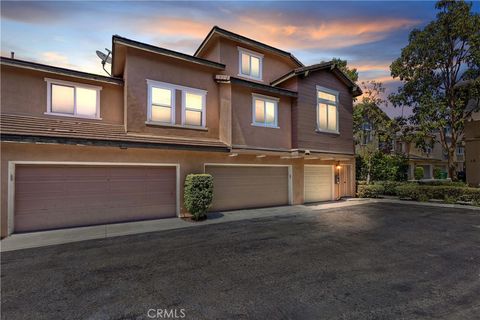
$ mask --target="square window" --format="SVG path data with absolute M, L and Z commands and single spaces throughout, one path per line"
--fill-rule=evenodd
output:
M 262 67 L 263 55 L 258 53 L 253 52 L 249 50 L 238 47 L 239 55 L 239 75 L 257 80 L 262 80 Z
M 47 95 L 49 99 L 47 102 L 47 114 L 54 114 L 59 115 L 84 117 L 89 118 L 98 118 L 100 113 L 100 108 L 99 104 L 101 88 L 85 84 L 69 82 L 68 81 L 49 79 L 44 79 L 47 83 Z
M 253 125 L 259 126 L 272 127 L 277 127 L 278 101 L 273 98 L 269 99 L 254 95 L 253 98 Z
M 205 125 L 205 114 L 206 92 L 196 92 L 198 91 L 183 91 L 183 114 L 182 123 L 186 125 L 204 127 Z

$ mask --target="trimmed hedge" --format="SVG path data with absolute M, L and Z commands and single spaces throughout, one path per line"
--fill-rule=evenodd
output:
M 213 198 L 213 177 L 209 174 L 188 174 L 185 180 L 184 189 L 184 201 L 185 207 L 192 215 L 194 220 L 198 220 L 206 217 L 206 213 L 208 209 L 211 205 Z
M 480 203 L 480 188 L 476 188 L 453 186 L 433 186 L 409 184 L 396 187 L 396 194 L 402 198 L 410 198 L 417 201 L 426 201 L 430 199 L 434 199 L 443 200 L 449 202 L 463 201 L 472 202 L 478 206 Z
M 405 183 L 407 182 L 389 181 L 375 181 L 374 184 L 377 185 L 382 185 L 384 188 L 384 195 L 388 195 L 395 196 L 396 194 L 396 187 L 407 184 Z
M 366 198 L 377 198 L 383 194 L 385 189 L 382 185 L 378 184 L 373 184 L 369 185 L 358 185 L 357 190 L 357 197 Z
M 465 183 L 461 181 L 453 181 L 449 179 L 446 179 L 442 180 L 420 180 L 416 182 L 420 185 L 439 186 L 452 186 L 463 187 L 467 186 L 466 183 Z

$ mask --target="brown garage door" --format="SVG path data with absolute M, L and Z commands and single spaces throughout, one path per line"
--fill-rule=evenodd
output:
M 206 166 L 206 172 L 212 174 L 214 181 L 214 197 L 211 210 L 214 211 L 273 206 L 288 204 L 288 167 L 261 167 L 239 166 Z
M 176 215 L 176 167 L 97 166 L 25 165 L 16 165 L 15 184 L 14 228 L 16 232 L 22 232 L 130 221 L 171 217 Z

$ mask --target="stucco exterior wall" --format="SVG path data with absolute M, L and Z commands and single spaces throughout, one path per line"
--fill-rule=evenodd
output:
M 219 90 L 213 76 L 219 71 L 189 63 L 178 63 L 177 60 L 132 48 L 128 48 L 126 62 L 127 83 L 125 92 L 127 108 L 126 113 L 128 132 L 156 135 L 184 137 L 189 138 L 204 138 L 219 139 Z M 147 79 L 188 87 L 205 90 L 207 91 L 206 102 L 206 123 L 207 131 L 166 126 L 146 125 L 147 117 L 148 92 Z M 181 125 L 181 92 L 176 89 L 176 124 Z
M 1 236 L 5 237 L 8 232 L 8 165 L 9 161 L 63 161 L 133 163 L 174 163 L 180 165 L 180 200 L 181 212 L 185 212 L 183 205 L 183 185 L 186 175 L 190 173 L 204 173 L 204 163 L 254 164 L 279 164 L 292 166 L 292 184 L 293 204 L 303 204 L 303 173 L 304 164 L 327 164 L 333 166 L 336 162 L 330 161 L 295 159 L 282 159 L 278 156 L 268 156 L 264 158 L 258 158 L 254 155 L 239 155 L 235 157 L 228 157 L 229 153 L 215 152 L 183 151 L 159 149 L 145 149 L 135 148 L 121 149 L 117 147 L 102 147 L 92 146 L 29 144 L 2 142 L 1 147 L 2 154 L 1 163 Z M 351 163 L 353 168 L 354 162 L 353 158 L 342 163 Z M 338 188 L 335 187 L 336 198 L 338 195 Z M 354 187 L 354 180 L 351 185 Z
M 291 101 L 289 97 L 270 96 L 274 98 L 279 98 L 278 107 L 278 128 L 271 128 L 252 125 L 253 116 L 252 97 L 253 93 L 260 93 L 245 87 L 237 86 L 232 86 L 232 144 L 237 145 L 279 149 L 291 149 Z
M 100 116 L 102 120 L 81 119 L 81 121 L 88 121 L 121 124 L 123 123 L 123 86 L 88 80 L 45 72 L 14 67 L 5 65 L 1 65 L 1 110 L 3 114 L 15 114 L 62 119 L 62 116 L 46 115 L 47 109 L 47 84 L 45 78 L 98 86 L 102 88 L 100 92 Z

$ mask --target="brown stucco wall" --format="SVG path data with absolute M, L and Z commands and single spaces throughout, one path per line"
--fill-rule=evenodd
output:
M 303 204 L 303 164 L 335 164 L 335 161 L 308 160 L 298 159 L 282 159 L 278 156 L 268 156 L 264 158 L 258 158 L 254 155 L 239 155 L 235 157 L 229 157 L 227 153 L 214 152 L 182 151 L 159 149 L 142 149 L 136 148 L 122 149 L 115 147 L 80 146 L 70 145 L 25 144 L 2 142 L 1 147 L 2 154 L 1 163 L 1 236 L 6 236 L 8 228 L 7 222 L 8 216 L 8 161 L 64 161 L 97 162 L 159 163 L 174 163 L 180 165 L 180 199 L 181 211 L 184 212 L 183 205 L 183 185 L 186 175 L 190 173 L 203 173 L 205 163 L 257 164 L 280 164 L 292 166 L 292 172 L 293 204 Z M 344 162 L 353 164 L 353 158 Z
M 5 65 L 1 65 L 1 110 L 4 115 L 8 113 L 42 117 L 57 118 L 62 119 L 62 116 L 45 115 L 47 108 L 47 84 L 45 78 L 67 81 L 92 85 L 102 87 L 100 94 L 100 113 L 102 120 L 81 119 L 81 121 L 88 121 L 123 124 L 123 86 L 94 81 L 92 81 L 71 77 Z
M 239 72 L 239 53 L 237 47 L 241 47 L 264 55 L 263 62 L 263 83 L 269 84 L 274 80 L 297 67 L 291 59 L 273 54 L 267 51 L 261 50 L 258 48 L 235 42 L 231 40 L 222 38 L 220 40 L 220 63 L 226 64 L 226 74 L 234 76 L 238 76 Z
M 279 128 L 269 128 L 252 125 L 252 93 L 263 94 L 260 92 L 251 91 L 251 89 L 239 86 L 232 86 L 232 144 L 236 145 L 260 147 L 267 148 L 291 149 L 291 101 L 289 97 L 271 96 L 280 99 L 278 105 L 278 124 Z
M 191 138 L 219 138 L 219 92 L 218 87 L 214 80 L 214 76 L 218 71 L 190 63 L 180 63 L 174 59 L 128 47 L 125 69 L 127 73 L 125 94 L 127 106 L 126 116 L 128 132 L 168 136 L 175 136 Z M 209 131 L 162 126 L 146 125 L 148 96 L 147 89 L 147 79 L 188 87 L 200 89 L 208 91 L 206 99 L 206 126 Z M 181 106 L 180 91 L 177 90 L 176 109 L 176 123 L 181 125 Z
M 349 88 L 332 73 L 328 71 L 317 71 L 304 78 L 299 78 L 297 83 L 298 95 L 297 103 L 293 105 L 292 116 L 294 137 L 293 146 L 302 149 L 321 150 L 340 153 L 354 154 L 353 131 L 353 120 L 352 116 L 353 104 L 353 98 Z M 316 85 L 335 90 L 339 92 L 339 130 L 340 134 L 320 133 L 316 132 Z
M 471 140 L 466 142 L 465 151 L 466 179 L 468 184 L 474 186 L 480 186 L 480 139 L 475 140 Z M 479 122 L 477 120 L 477 125 Z

